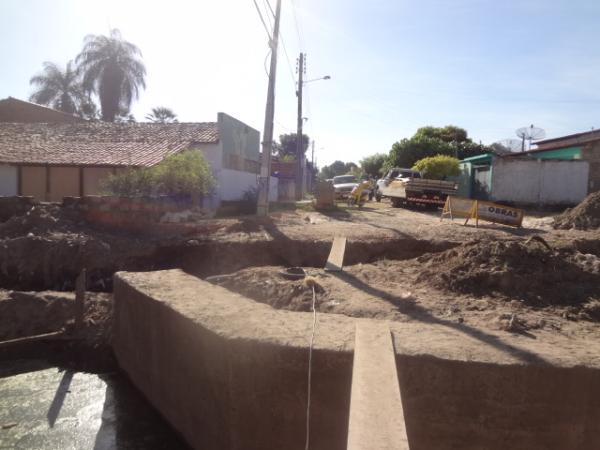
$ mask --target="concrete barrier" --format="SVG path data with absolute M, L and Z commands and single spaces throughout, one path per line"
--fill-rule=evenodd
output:
M 119 364 L 160 413 L 196 448 L 205 450 L 304 449 L 309 341 L 313 315 L 273 309 L 176 270 L 142 273 L 117 273 L 114 285 L 115 311 L 114 348 Z M 600 348 L 582 345 L 562 335 L 541 335 L 539 339 L 529 339 L 499 331 L 497 335 L 433 317 L 418 317 L 408 322 L 390 322 L 410 449 L 577 449 L 600 448 Z M 314 350 L 311 407 L 311 449 L 346 449 L 350 405 L 355 323 L 362 320 L 335 314 L 319 314 Z M 583 360 L 590 367 L 579 367 Z

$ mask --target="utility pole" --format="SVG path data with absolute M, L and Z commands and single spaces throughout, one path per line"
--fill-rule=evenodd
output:
M 296 94 L 298 100 L 297 133 L 296 164 L 296 173 L 295 194 L 296 200 L 301 200 L 303 196 L 303 184 L 302 163 L 304 154 L 303 147 L 303 128 L 302 105 L 303 80 L 303 76 L 305 72 L 305 66 L 304 62 L 305 54 L 300 53 L 298 61 L 298 86 Z
M 269 186 L 271 167 L 271 158 L 273 139 L 273 127 L 275 103 L 275 89 L 279 32 L 281 5 L 281 0 L 277 0 L 274 23 L 273 34 L 270 42 L 271 52 L 271 56 L 265 118 L 262 147 L 262 157 L 259 181 L 259 191 L 257 207 L 257 215 L 262 216 L 267 216 L 269 208 Z

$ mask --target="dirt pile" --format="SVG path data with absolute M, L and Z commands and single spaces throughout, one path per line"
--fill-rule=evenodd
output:
M 33 206 L 23 214 L 14 216 L 0 224 L 0 287 L 21 290 L 50 290 L 65 291 L 74 289 L 74 281 L 84 267 L 88 272 L 88 289 L 95 291 L 110 291 L 112 287 L 112 275 L 119 270 L 147 270 L 153 267 L 153 256 L 156 250 L 157 244 L 151 240 L 125 234 L 108 233 L 89 227 L 72 211 L 55 204 L 41 204 Z
M 281 268 L 267 266 L 265 267 L 243 269 L 233 274 L 210 277 L 206 280 L 259 302 L 269 304 L 275 308 L 296 311 L 310 311 L 312 304 L 312 285 L 304 280 L 288 280 L 278 273 Z M 317 283 L 314 290 L 319 294 L 316 298 L 317 309 L 320 304 L 328 299 L 322 286 Z
M 591 194 L 590 194 L 578 205 L 572 209 L 568 209 L 560 215 L 555 218 L 553 226 L 556 229 L 580 229 L 584 230 L 589 229 L 595 229 L 600 228 L 600 192 L 596 192 Z
M 530 240 L 525 242 L 517 241 L 485 241 L 466 244 L 439 254 L 423 256 L 417 259 L 424 267 L 418 278 L 417 282 L 433 284 L 437 289 L 471 294 L 479 296 L 501 296 L 510 299 L 519 299 L 532 306 L 563 305 L 578 305 L 594 297 L 600 297 L 600 261 L 595 255 L 583 255 L 577 252 L 569 253 L 553 251 L 545 246 L 543 240 Z
M 56 331 L 64 328 L 69 331 L 74 322 L 75 312 L 75 294 L 71 292 L 42 291 L 38 292 L 25 292 L 0 290 L 0 341 Z M 112 302 L 110 294 L 98 293 L 86 293 L 84 313 L 84 328 L 78 332 L 78 336 L 93 342 L 108 342 L 112 307 Z
M 23 214 L 18 215 L 14 215 L 4 222 L 0 224 L 0 237 L 4 238 L 22 236 L 31 234 L 36 235 L 42 235 L 55 232 L 63 233 L 72 231 L 82 226 L 83 222 L 77 218 L 75 213 L 64 208 L 57 204 L 38 204 L 33 206 Z

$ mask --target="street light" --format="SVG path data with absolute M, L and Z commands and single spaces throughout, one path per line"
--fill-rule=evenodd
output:
M 296 163 L 296 173 L 295 194 L 296 200 L 301 200 L 303 195 L 303 175 L 302 158 L 304 153 L 302 150 L 303 144 L 302 131 L 304 119 L 302 116 L 302 98 L 303 86 L 314 81 L 326 80 L 330 80 L 331 76 L 327 75 L 317 78 L 309 80 L 303 80 L 304 66 L 304 54 L 301 53 L 299 59 L 299 68 L 298 75 L 299 73 L 298 88 L 296 92 L 298 99 L 297 131 Z

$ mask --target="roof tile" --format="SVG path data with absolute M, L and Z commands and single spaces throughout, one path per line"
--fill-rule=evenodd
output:
M 104 166 L 152 166 L 168 156 L 195 144 L 219 142 L 217 122 L 160 124 L 150 123 L 120 124 L 100 122 L 85 122 L 83 123 L 0 123 L 0 163 L 17 164 Z

